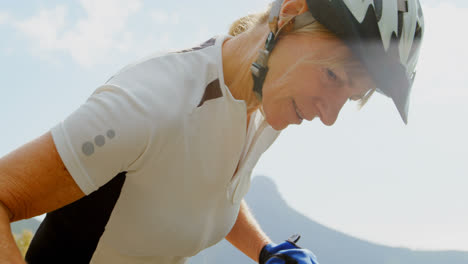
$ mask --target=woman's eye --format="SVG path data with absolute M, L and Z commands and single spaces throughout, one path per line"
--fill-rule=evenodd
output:
M 327 68 L 326 70 L 328 77 L 329 78 L 334 81 L 335 81 L 339 78 L 338 77 L 331 69 Z

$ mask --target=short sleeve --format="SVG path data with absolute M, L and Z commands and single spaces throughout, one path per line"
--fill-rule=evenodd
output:
M 150 131 L 147 115 L 140 100 L 129 91 L 114 85 L 104 85 L 95 91 L 85 103 L 63 121 L 54 127 L 51 131 L 58 152 L 71 175 L 84 193 L 89 194 L 112 179 L 118 173 L 129 170 L 134 163 L 143 156 L 147 145 Z

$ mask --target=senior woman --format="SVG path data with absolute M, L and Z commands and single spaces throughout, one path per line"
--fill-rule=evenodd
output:
M 261 155 L 272 143 L 282 128 L 318 117 L 325 125 L 333 125 L 344 103 L 350 99 L 365 102 L 374 89 L 392 98 L 406 123 L 409 92 L 412 84 L 424 25 L 419 1 L 393 0 L 287 0 L 274 2 L 266 13 L 241 19 L 232 26 L 229 36 L 216 37 L 195 48 L 148 58 L 123 69 L 95 91 L 88 101 L 48 133 L 12 152 L 0 160 L 0 263 L 23 263 L 9 231 L 10 222 L 49 212 L 35 236 L 27 256 L 28 263 L 185 263 L 187 258 L 225 238 L 252 259 L 261 263 L 318 263 L 311 252 L 296 246 L 297 237 L 275 245 L 256 223 L 243 199 L 249 187 L 251 171 Z

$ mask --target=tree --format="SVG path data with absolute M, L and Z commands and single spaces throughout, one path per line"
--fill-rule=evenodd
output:
M 27 251 L 33 237 L 33 233 L 31 231 L 27 230 L 23 230 L 22 234 L 20 235 L 13 234 L 17 245 L 23 257 L 24 257 Z

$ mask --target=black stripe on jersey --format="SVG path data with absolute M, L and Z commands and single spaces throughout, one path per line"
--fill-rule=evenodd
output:
M 198 103 L 198 107 L 202 106 L 204 102 L 209 100 L 214 99 L 221 97 L 222 97 L 222 91 L 221 91 L 219 79 L 217 79 L 208 84 L 208 85 L 205 89 L 204 95 L 203 96 L 199 104 Z
M 196 47 L 191 48 L 179 51 L 173 52 L 176 53 L 184 53 L 188 52 L 195 51 L 214 45 L 216 41 L 216 38 L 214 37 L 210 39 Z
M 48 213 L 46 217 L 38 229 L 33 239 L 26 255 L 26 260 L 28 264 L 45 263 L 89 263 L 91 259 L 121 192 L 121 190 L 126 178 L 126 171 L 117 175 L 110 181 L 96 191 L 71 204 L 52 212 Z

